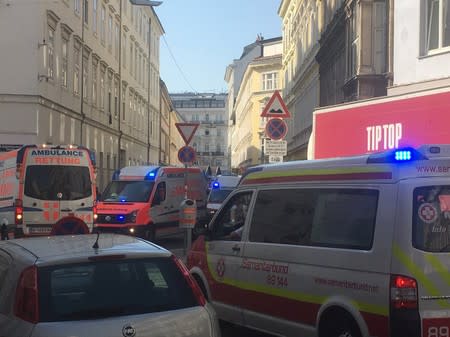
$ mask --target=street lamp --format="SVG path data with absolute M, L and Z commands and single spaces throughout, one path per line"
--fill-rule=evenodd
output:
M 151 82 L 149 73 L 151 68 L 151 16 L 149 16 L 148 21 L 149 30 L 148 35 L 148 67 L 147 72 L 148 72 L 147 76 L 148 80 L 148 103 L 147 120 L 148 124 L 147 137 L 147 163 L 151 162 L 150 161 L 150 86 Z M 156 7 L 162 4 L 162 1 L 140 0 L 129 0 L 131 4 L 141 6 Z

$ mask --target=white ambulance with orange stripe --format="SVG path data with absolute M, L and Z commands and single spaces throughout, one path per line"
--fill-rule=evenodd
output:
M 0 153 L 0 223 L 3 239 L 8 234 L 15 237 L 39 235 L 84 233 L 92 230 L 94 221 L 96 193 L 95 184 L 95 157 L 91 151 L 85 148 L 71 145 L 65 146 L 48 146 L 26 145 L 16 150 Z
M 247 171 L 236 190 L 230 194 L 212 220 L 206 233 L 194 242 L 187 258 L 188 267 L 221 319 L 281 336 L 358 337 L 449 337 L 450 331 L 450 145 L 429 145 L 414 149 L 405 149 L 354 157 L 307 161 L 300 161 L 254 167 Z

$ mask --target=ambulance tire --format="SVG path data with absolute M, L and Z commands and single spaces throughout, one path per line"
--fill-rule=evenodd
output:
M 319 337 L 362 337 L 361 333 L 357 324 L 355 320 L 351 317 L 349 313 L 342 309 L 337 308 L 335 309 L 329 309 L 324 315 L 320 321 L 319 328 Z

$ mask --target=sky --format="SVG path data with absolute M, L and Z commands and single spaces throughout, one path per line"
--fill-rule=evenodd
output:
M 224 78 L 226 68 L 235 59 L 239 59 L 245 46 L 254 42 L 259 34 L 267 39 L 281 36 L 281 19 L 277 14 L 281 0 L 164 0 L 162 4 L 154 9 L 157 14 L 165 32 L 160 41 L 160 76 L 165 83 L 170 93 L 197 92 L 219 93 L 227 91 L 227 85 Z

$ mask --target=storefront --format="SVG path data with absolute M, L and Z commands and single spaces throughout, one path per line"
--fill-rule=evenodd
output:
M 450 143 L 450 88 L 368 100 L 315 110 L 313 118 L 313 132 L 311 138 L 308 159 L 315 159 L 346 156 L 375 152 L 404 147 L 417 147 L 423 144 L 439 144 Z

